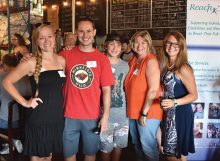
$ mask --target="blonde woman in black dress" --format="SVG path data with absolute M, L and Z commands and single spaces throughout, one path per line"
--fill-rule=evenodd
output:
M 24 148 L 24 154 L 29 155 L 31 161 L 50 161 L 52 157 L 52 153 L 62 153 L 62 136 L 64 125 L 63 108 L 63 104 L 62 85 L 64 81 L 65 77 L 64 73 L 65 67 L 65 59 L 61 56 L 58 55 L 53 52 L 53 48 L 55 43 L 55 35 L 52 29 L 49 25 L 42 24 L 37 28 L 35 30 L 33 36 L 33 42 L 37 47 L 37 51 L 34 57 L 32 57 L 27 61 L 20 63 L 3 81 L 3 86 L 6 90 L 16 101 L 22 105 L 27 108 L 26 118 Z M 29 76 L 32 88 L 32 98 L 29 100 L 25 100 L 19 93 L 16 89 L 13 84 L 22 78 L 25 74 Z

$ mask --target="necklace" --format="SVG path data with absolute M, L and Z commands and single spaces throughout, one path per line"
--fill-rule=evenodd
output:
M 148 55 L 145 56 L 139 60 L 137 60 L 136 64 L 138 65 L 141 61 L 142 63 L 142 60 Z
M 168 68 L 172 68 L 175 64 L 174 62 L 171 66 L 168 66 Z
M 138 64 L 144 59 L 140 59 L 142 60 L 136 62 L 136 64 Z

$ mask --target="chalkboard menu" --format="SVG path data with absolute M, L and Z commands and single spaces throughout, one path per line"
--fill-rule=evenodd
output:
M 186 5 L 187 0 L 112 0 L 110 8 L 110 28 L 111 32 L 116 32 L 121 35 L 130 39 L 134 33 L 140 30 L 146 30 L 150 33 L 153 40 L 162 40 L 167 33 L 171 30 L 176 30 L 180 32 L 185 36 L 186 28 L 186 11 L 187 3 Z
M 62 33 L 62 37 L 63 35 L 63 33 L 66 32 L 72 32 L 72 0 L 67 0 L 68 5 L 66 6 L 61 5 L 59 13 L 59 28 L 60 26 Z
M 88 18 L 92 19 L 95 23 L 97 31 L 96 35 L 105 35 L 106 33 L 106 1 L 104 0 L 93 0 L 95 1 L 87 0 L 79 0 L 81 1 L 76 1 L 75 8 L 75 24 L 77 24 L 78 20 L 82 18 Z

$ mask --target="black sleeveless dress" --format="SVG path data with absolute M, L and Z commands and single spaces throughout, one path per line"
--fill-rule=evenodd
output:
M 64 127 L 64 119 L 63 104 L 62 85 L 64 81 L 65 77 L 61 77 L 60 72 L 64 72 L 61 70 L 51 70 L 45 71 L 40 73 L 39 78 L 39 82 L 38 87 L 39 91 L 38 98 L 42 99 L 43 103 L 38 102 L 39 105 L 34 109 L 28 107 L 26 114 L 26 120 L 24 140 L 24 155 L 43 157 L 49 157 L 51 153 L 62 153 L 62 135 Z M 36 89 L 36 84 L 33 75 L 29 77 L 32 89 L 32 97 L 34 97 Z

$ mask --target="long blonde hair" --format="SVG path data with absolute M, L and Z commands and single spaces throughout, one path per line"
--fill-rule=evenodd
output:
M 47 27 L 52 30 L 54 34 L 54 32 L 50 25 L 48 25 L 42 24 L 42 25 L 38 27 L 33 30 L 33 35 L 32 37 L 33 43 L 36 47 L 37 51 L 35 52 L 36 60 L 36 65 L 34 74 L 34 78 L 36 83 L 36 88 L 35 99 L 38 95 L 39 91 L 38 89 L 39 77 L 41 71 L 42 65 L 42 52 L 40 48 L 37 43 L 39 36 L 40 30 L 41 32 L 42 28 Z
M 166 52 L 166 46 L 165 44 L 166 42 L 170 36 L 174 36 L 178 43 L 179 43 L 179 47 L 180 49 L 177 58 L 176 63 L 175 61 L 175 66 L 173 70 L 174 72 L 179 70 L 183 64 L 184 65 L 186 62 L 190 66 L 187 59 L 187 51 L 186 42 L 184 37 L 180 32 L 176 31 L 170 31 L 165 37 L 163 40 L 162 49 L 160 56 L 159 54 L 159 59 L 162 64 L 162 72 L 164 72 L 167 68 L 169 65 L 169 57 L 167 53 Z

